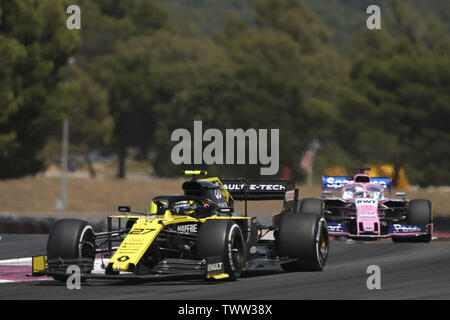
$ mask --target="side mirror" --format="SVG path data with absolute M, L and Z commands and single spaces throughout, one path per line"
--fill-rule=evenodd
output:
M 118 209 L 118 211 L 123 213 L 127 213 L 131 211 L 131 207 L 129 206 L 119 206 Z
M 325 191 L 322 191 L 322 196 L 325 196 L 332 195 L 332 191 L 327 190 L 323 190 Z
M 394 194 L 398 197 L 405 197 L 406 196 L 406 192 L 397 192 Z

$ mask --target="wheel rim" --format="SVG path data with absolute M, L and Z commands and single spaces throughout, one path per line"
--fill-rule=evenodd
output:
M 322 230 L 320 235 L 319 242 L 317 243 L 318 249 L 319 259 L 321 266 L 322 264 L 323 266 L 326 261 L 328 254 L 329 247 L 328 244 L 328 238 L 325 231 L 323 230 Z
M 85 230 L 83 230 L 82 236 L 79 247 L 79 254 L 80 258 L 96 259 L 95 258 L 95 243 L 94 236 L 92 228 L 88 226 Z
M 84 241 L 81 245 L 81 251 L 80 255 L 82 259 L 83 258 L 95 259 L 95 248 L 94 244 L 90 241 Z
M 233 264 L 236 266 L 237 270 L 241 270 L 243 266 L 244 259 L 242 247 L 242 242 L 237 236 L 233 237 L 232 246 L 232 256 Z

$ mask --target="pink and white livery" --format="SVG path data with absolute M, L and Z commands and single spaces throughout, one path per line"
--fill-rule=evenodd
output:
M 406 200 L 404 192 L 397 192 L 396 196 L 401 198 L 390 198 L 391 188 L 391 182 L 389 178 L 373 178 L 363 172 L 370 168 L 357 168 L 361 171 L 352 178 L 342 177 L 332 177 L 326 176 L 322 177 L 322 198 L 304 198 L 299 204 L 300 212 L 312 211 L 316 212 L 320 211 L 325 216 L 328 226 L 329 236 L 342 236 L 356 240 L 374 240 L 382 238 L 390 238 L 395 242 L 428 242 L 432 239 L 433 231 L 433 214 L 431 201 L 424 199 Z M 333 196 L 333 190 L 340 191 L 340 196 Z

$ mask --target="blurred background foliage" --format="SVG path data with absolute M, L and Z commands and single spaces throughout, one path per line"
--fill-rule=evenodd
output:
M 326 172 L 350 173 L 353 167 L 368 163 L 379 169 L 388 164 L 389 170 L 374 169 L 373 174 L 390 174 L 396 182 L 423 185 L 450 185 L 450 36 L 450 2 L 443 0 L 426 1 L 420 0 L 246 0 L 77 0 L 0 0 L 0 179 L 37 174 L 59 159 L 62 120 L 68 116 L 70 123 L 70 151 L 82 156 L 95 178 L 91 154 L 117 155 L 117 177 L 125 178 L 127 173 L 127 158 L 148 162 L 150 173 L 167 177 L 180 175 L 184 166 L 175 166 L 170 159 L 170 151 L 176 143 L 170 141 L 171 132 L 179 127 L 193 130 L 193 120 L 203 120 L 203 129 L 250 128 L 280 128 L 280 177 L 287 176 L 301 182 L 306 180 L 306 171 L 299 165 L 303 154 L 316 141 L 317 152 L 314 161 L 314 181 Z M 260 165 L 216 165 L 208 168 L 211 173 L 229 177 L 257 177 Z M 382 30 L 366 30 L 366 9 L 371 3 L 381 6 Z M 71 3 L 81 7 L 81 31 L 68 30 L 65 26 L 66 8 Z M 74 64 L 68 64 L 69 56 L 77 59 Z

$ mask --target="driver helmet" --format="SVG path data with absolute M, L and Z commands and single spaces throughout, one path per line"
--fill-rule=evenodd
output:
M 360 187 L 355 187 L 354 193 L 354 197 L 357 198 L 363 198 L 364 196 L 364 189 Z
M 196 208 L 195 209 L 194 201 L 183 200 L 175 203 L 172 210 L 175 211 L 176 214 L 192 214 L 194 213 Z

